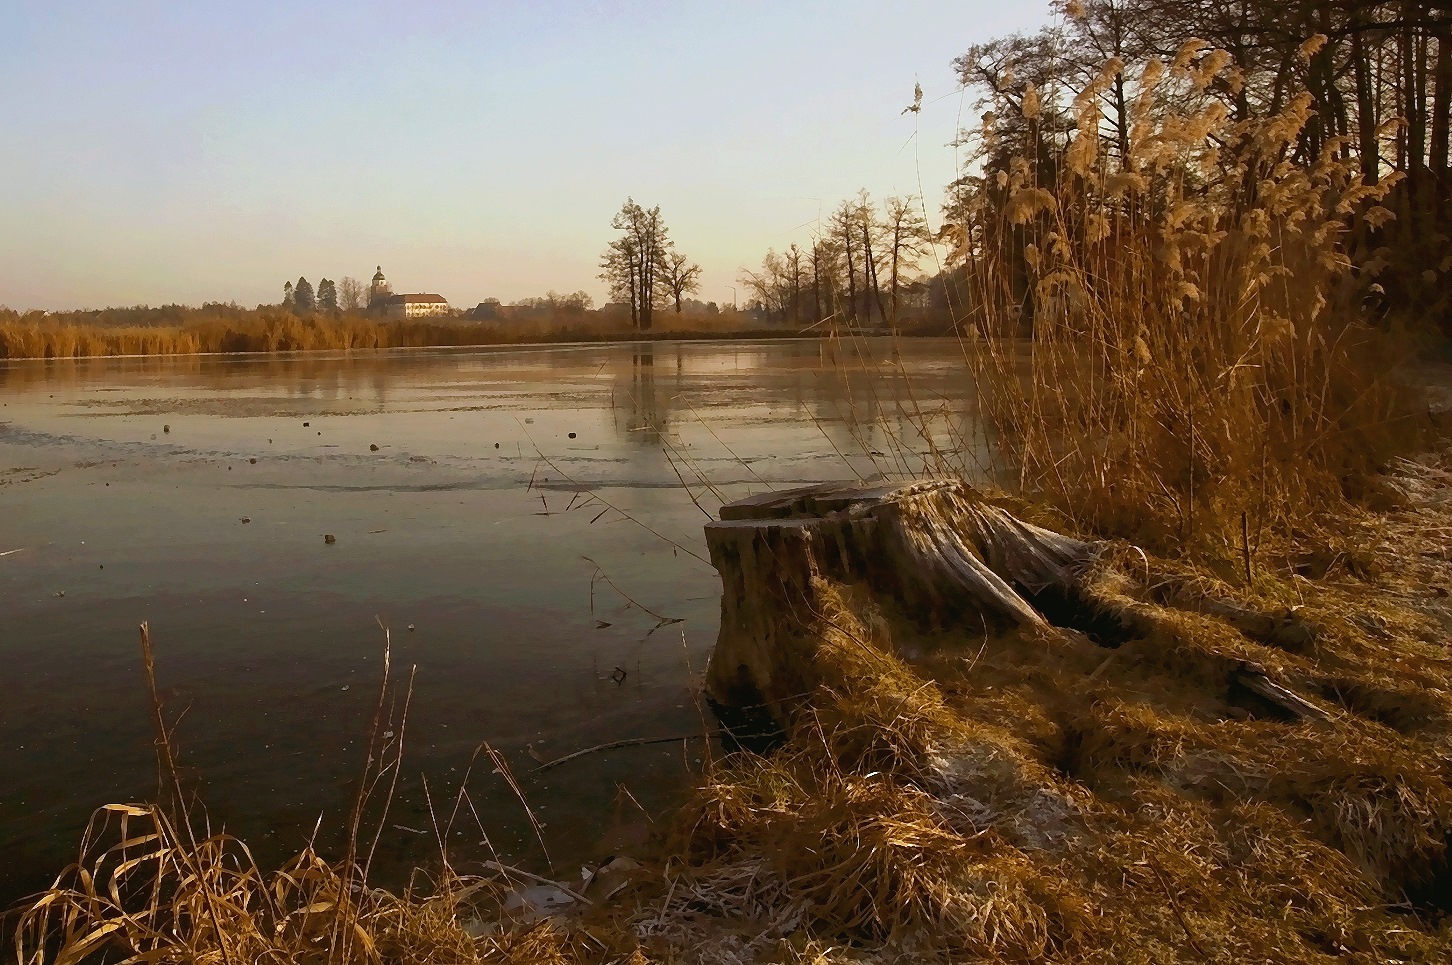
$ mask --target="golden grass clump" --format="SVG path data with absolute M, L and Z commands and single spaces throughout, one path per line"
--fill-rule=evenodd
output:
M 394 961 L 479 960 L 472 938 L 464 931 L 460 903 L 450 901 L 448 889 L 427 902 L 359 886 L 358 876 L 346 874 L 308 850 L 268 875 L 255 865 L 244 843 L 223 833 L 197 840 L 157 807 L 113 805 L 100 809 L 87 832 L 79 862 L 64 871 L 53 888 L 27 909 L 16 933 L 16 961 L 70 963 L 105 959 L 103 953 L 124 950 L 128 961 L 175 962 Z
M 1312 98 L 1302 93 L 1273 117 L 1236 121 L 1205 90 L 1209 83 L 1233 83 L 1234 67 L 1222 53 L 1191 45 L 1168 68 L 1155 61 L 1140 80 L 1126 157 L 1101 151 L 1099 97 L 1121 66 L 1113 62 L 1066 107 L 1078 128 L 1062 155 L 1020 152 L 987 134 L 979 158 L 985 174 L 969 179 L 956 204 L 958 252 L 966 264 L 969 323 L 982 340 L 970 355 L 995 432 L 990 440 L 1021 487 L 1046 500 L 1082 531 L 1121 536 L 1161 550 L 1190 546 L 1222 556 L 1239 549 L 1243 513 L 1252 535 L 1287 530 L 1346 497 L 1373 498 L 1376 469 L 1421 438 L 1427 422 L 1393 374 L 1400 357 L 1387 333 L 1370 326 L 1358 310 L 1366 281 L 1353 277 L 1344 239 L 1360 219 L 1388 216 L 1376 203 L 1397 178 L 1366 186 L 1334 138 L 1310 164 L 1293 161 L 1296 136 L 1312 114 Z M 1025 117 L 1028 142 L 1039 143 L 1039 118 Z
M 817 689 L 793 724 L 786 745 L 768 758 L 742 757 L 722 763 L 678 817 L 668 851 L 680 855 L 689 876 L 708 882 L 739 877 L 738 868 L 751 867 L 756 888 L 768 890 L 787 911 L 774 926 L 805 927 L 811 936 L 880 943 L 926 939 L 919 953 L 1035 961 L 1070 944 L 1084 925 L 1083 901 L 1043 866 L 1008 845 L 991 827 L 973 827 L 973 817 L 952 804 L 950 788 L 969 784 L 993 806 L 1004 806 L 1008 798 L 1037 791 L 1022 776 L 1023 766 L 982 728 L 971 728 L 948 708 L 939 689 L 874 642 L 869 628 L 882 620 L 858 590 L 818 583 L 816 596 L 825 602 Z

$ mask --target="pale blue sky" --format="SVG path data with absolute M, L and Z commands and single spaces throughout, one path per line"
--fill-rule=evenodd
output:
M 212 300 L 277 302 L 285 278 L 367 277 L 380 262 L 398 291 L 437 291 L 459 306 L 583 288 L 599 298 L 598 256 L 610 238 L 609 219 L 628 195 L 660 207 L 680 248 L 703 265 L 703 298 L 729 301 L 740 266 L 756 266 L 767 247 L 807 241 L 819 214 L 864 186 L 877 197 L 925 189 L 932 215 L 956 162 L 947 142 L 973 106 L 958 95 L 950 61 L 972 43 L 1043 22 L 1047 3 L 790 1 L 704 4 L 609 0 L 594 2 L 281 2 L 0 0 L 0 305 L 48 309 Z M 926 94 L 921 118 L 900 114 L 918 78 Z M 907 143 L 921 123 L 920 147 Z

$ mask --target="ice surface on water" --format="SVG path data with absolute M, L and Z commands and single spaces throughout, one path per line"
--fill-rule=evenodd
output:
M 324 811 L 335 823 L 351 799 L 376 692 L 384 625 L 391 627 L 395 673 L 418 667 L 406 736 L 406 780 L 392 818 L 411 828 L 430 826 L 418 774 L 449 801 L 481 740 L 512 756 L 558 855 L 587 852 L 617 817 L 620 781 L 649 806 L 664 805 L 689 778 L 679 745 L 596 754 L 531 779 L 527 743 L 546 759 L 619 738 L 691 732 L 702 725 L 688 688 L 715 640 L 719 583 L 704 558 L 703 511 L 753 491 L 916 468 L 878 454 L 917 444 L 905 408 L 941 407 L 944 420 L 965 419 L 969 389 L 955 345 L 905 342 L 899 365 L 913 377 L 911 398 L 884 343 L 844 358 L 826 342 L 652 343 L 518 349 L 0 363 L 0 863 L 0 902 L 45 882 L 66 862 L 93 806 L 149 796 L 155 776 L 135 625 L 150 620 L 167 704 L 180 714 L 183 757 L 201 774 L 213 813 L 267 854 L 296 850 Z M 526 859 L 534 846 L 517 800 L 479 767 L 468 785 L 496 847 Z M 405 867 L 437 843 L 402 833 L 386 857 Z M 621 596 L 685 623 L 665 625 Z

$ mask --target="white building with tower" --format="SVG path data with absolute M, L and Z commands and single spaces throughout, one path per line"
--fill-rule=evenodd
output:
M 430 293 L 394 294 L 379 265 L 369 288 L 369 310 L 386 318 L 396 318 L 409 319 L 450 314 L 449 303 L 441 295 Z

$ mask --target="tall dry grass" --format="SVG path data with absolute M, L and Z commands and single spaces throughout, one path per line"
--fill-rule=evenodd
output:
M 627 320 L 600 313 L 554 313 L 495 322 L 383 321 L 360 315 L 302 317 L 282 309 L 265 309 L 224 318 L 212 317 L 204 310 L 196 310 L 197 319 L 178 324 L 110 326 L 59 316 L 0 314 L 0 359 L 73 358 L 127 355 L 175 355 L 205 353 L 266 353 L 296 351 L 502 345 L 535 342 L 687 337 L 734 334 L 781 335 L 782 329 L 763 330 L 759 321 L 747 315 L 729 312 L 712 315 L 660 315 L 658 330 L 641 334 L 631 329 Z
M 1205 92 L 1210 85 L 1238 83 L 1228 57 L 1192 41 L 1168 66 L 1153 61 L 1140 79 L 1128 157 L 1113 157 L 1098 134 L 1100 100 L 1122 65 L 1113 61 L 1072 100 L 1078 129 L 1060 155 L 1014 153 L 986 127 L 978 156 L 986 172 L 976 189 L 964 193 L 956 227 L 972 300 L 966 315 L 978 342 L 968 354 L 982 387 L 1000 461 L 1024 489 L 1042 497 L 1083 531 L 1130 537 L 1155 548 L 1239 546 L 1243 531 L 1285 530 L 1346 497 L 1365 497 L 1375 470 L 1427 429 L 1394 374 L 1407 341 L 1364 320 L 1344 242 L 1354 224 L 1384 222 L 1392 213 L 1377 204 L 1396 178 L 1368 187 L 1334 141 L 1307 167 L 1291 161 L 1297 134 L 1312 115 L 1311 98 L 1297 95 L 1279 115 L 1237 123 Z M 1021 106 L 1031 139 L 1044 107 L 1029 89 Z

